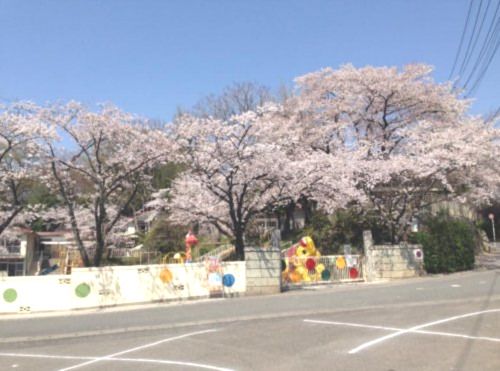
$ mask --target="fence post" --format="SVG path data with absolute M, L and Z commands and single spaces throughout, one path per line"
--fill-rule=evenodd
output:
M 372 249 L 374 244 L 371 230 L 364 230 L 363 233 L 363 242 L 364 260 L 363 273 L 363 277 L 367 282 L 372 281 L 373 277 L 373 268 Z
M 257 295 L 278 293 L 281 292 L 281 258 L 279 248 L 274 247 L 270 248 L 246 247 L 245 249 L 246 279 L 247 286 L 246 293 L 248 295 Z
M 275 229 L 272 231 L 271 238 L 271 246 L 279 250 L 281 245 L 281 233 L 280 229 Z

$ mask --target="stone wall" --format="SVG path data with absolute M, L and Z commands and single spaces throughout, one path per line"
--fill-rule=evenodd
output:
M 245 250 L 246 274 L 246 294 L 251 295 L 272 294 L 281 292 L 281 259 L 280 250 L 276 248 L 268 248 L 246 247 Z
M 372 237 L 371 231 L 364 231 L 363 235 L 364 243 L 365 265 L 364 275 L 366 281 L 417 277 L 424 274 L 423 261 L 423 251 L 420 245 L 405 244 L 391 245 L 374 245 Z

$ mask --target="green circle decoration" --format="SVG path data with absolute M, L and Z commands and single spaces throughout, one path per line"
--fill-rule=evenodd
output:
M 6 302 L 10 303 L 14 302 L 17 298 L 17 293 L 15 289 L 9 288 L 10 289 L 6 289 L 3 294 L 3 297 Z
M 325 269 L 321 274 L 321 276 L 322 280 L 326 281 L 330 279 L 331 275 L 330 271 L 327 269 Z
M 75 289 L 75 293 L 78 297 L 83 298 L 87 297 L 89 294 L 91 290 L 90 286 L 86 283 L 80 283 Z

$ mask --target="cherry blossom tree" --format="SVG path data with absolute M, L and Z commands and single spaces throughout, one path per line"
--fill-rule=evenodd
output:
M 267 120 L 263 109 L 232 116 L 227 120 L 208 118 L 201 118 L 185 115 L 179 117 L 176 128 L 176 139 L 181 147 L 180 155 L 182 160 L 189 168 L 181 177 L 174 182 L 172 193 L 171 213 L 170 218 L 180 224 L 195 222 L 206 222 L 214 225 L 220 232 L 233 238 L 238 258 L 244 259 L 244 234 L 251 218 L 283 200 L 285 196 L 286 184 L 282 171 L 286 164 L 286 155 L 277 143 L 271 140 L 273 127 Z
M 459 98 L 449 83 L 437 84 L 430 77 L 432 70 L 428 65 L 407 65 L 402 71 L 396 68 L 376 67 L 355 68 L 351 65 L 345 66 L 336 71 L 328 68 L 297 78 L 298 96 L 291 104 L 294 114 L 290 116 L 290 130 L 313 150 L 323 152 L 335 158 L 345 158 L 343 170 L 363 196 L 358 200 L 362 207 L 375 209 L 384 223 L 390 228 L 393 241 L 402 237 L 408 228 L 410 219 L 425 205 L 443 198 L 456 197 L 473 190 L 481 198 L 480 188 L 472 186 L 472 179 L 476 178 L 476 185 L 481 184 L 479 165 L 488 163 L 497 152 L 492 144 L 494 136 L 493 129 L 481 120 L 467 117 L 468 102 Z
M 99 266 L 111 232 L 135 197 L 139 189 L 149 186 L 150 180 L 146 170 L 164 161 L 171 148 L 170 143 L 162 131 L 147 129 L 143 121 L 110 105 L 103 106 L 98 112 L 92 112 L 80 104 L 72 102 L 62 107 L 56 107 L 45 114 L 53 120 L 65 141 L 67 150 L 62 151 L 57 143 L 47 142 L 47 150 L 51 160 L 52 183 L 62 200 L 66 208 L 74 238 L 86 266 Z M 95 244 L 95 252 L 92 262 L 89 257 L 84 242 L 83 233 L 91 233 Z M 91 218 L 78 216 L 79 209 L 84 209 Z
M 495 164 L 499 154 L 493 140 L 495 129 L 478 119 L 472 119 L 449 124 L 436 125 L 436 123 L 423 122 L 406 136 L 407 143 L 403 148 L 387 157 L 369 158 L 359 162 L 356 177 L 357 185 L 365 192 L 374 208 L 388 227 L 393 238 L 397 239 L 405 235 L 411 222 L 411 218 L 424 208 L 432 204 L 451 200 L 461 202 L 466 200 L 479 204 L 487 202 L 493 198 L 500 182 L 499 174 L 486 170 Z M 486 184 L 486 178 L 490 178 L 490 184 Z
M 42 147 L 42 143 L 55 137 L 55 131 L 43 120 L 40 107 L 28 102 L 19 102 L 0 106 L 0 234 L 5 231 L 7 227 L 16 221 L 21 222 L 33 218 L 33 208 L 27 209 L 29 187 L 34 179 L 40 179 L 42 165 L 44 161 Z

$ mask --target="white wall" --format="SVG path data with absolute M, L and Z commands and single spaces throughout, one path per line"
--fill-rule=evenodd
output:
M 192 298 L 209 297 L 215 293 L 222 294 L 222 285 L 211 287 L 208 280 L 208 270 L 204 263 L 184 264 L 124 266 L 93 268 L 74 268 L 71 275 L 26 276 L 16 277 L 0 277 L 0 313 L 11 313 L 34 312 L 77 309 L 169 300 L 176 300 Z M 224 295 L 231 295 L 244 293 L 246 289 L 245 262 L 229 262 L 220 264 L 220 273 L 225 274 L 232 274 L 235 279 L 233 287 L 224 287 Z M 160 274 L 166 267 L 172 274 L 172 280 L 168 282 L 161 281 Z M 81 288 L 90 288 L 88 294 L 83 297 L 77 295 L 77 291 L 81 293 Z M 13 293 L 14 289 L 16 298 L 12 301 Z

